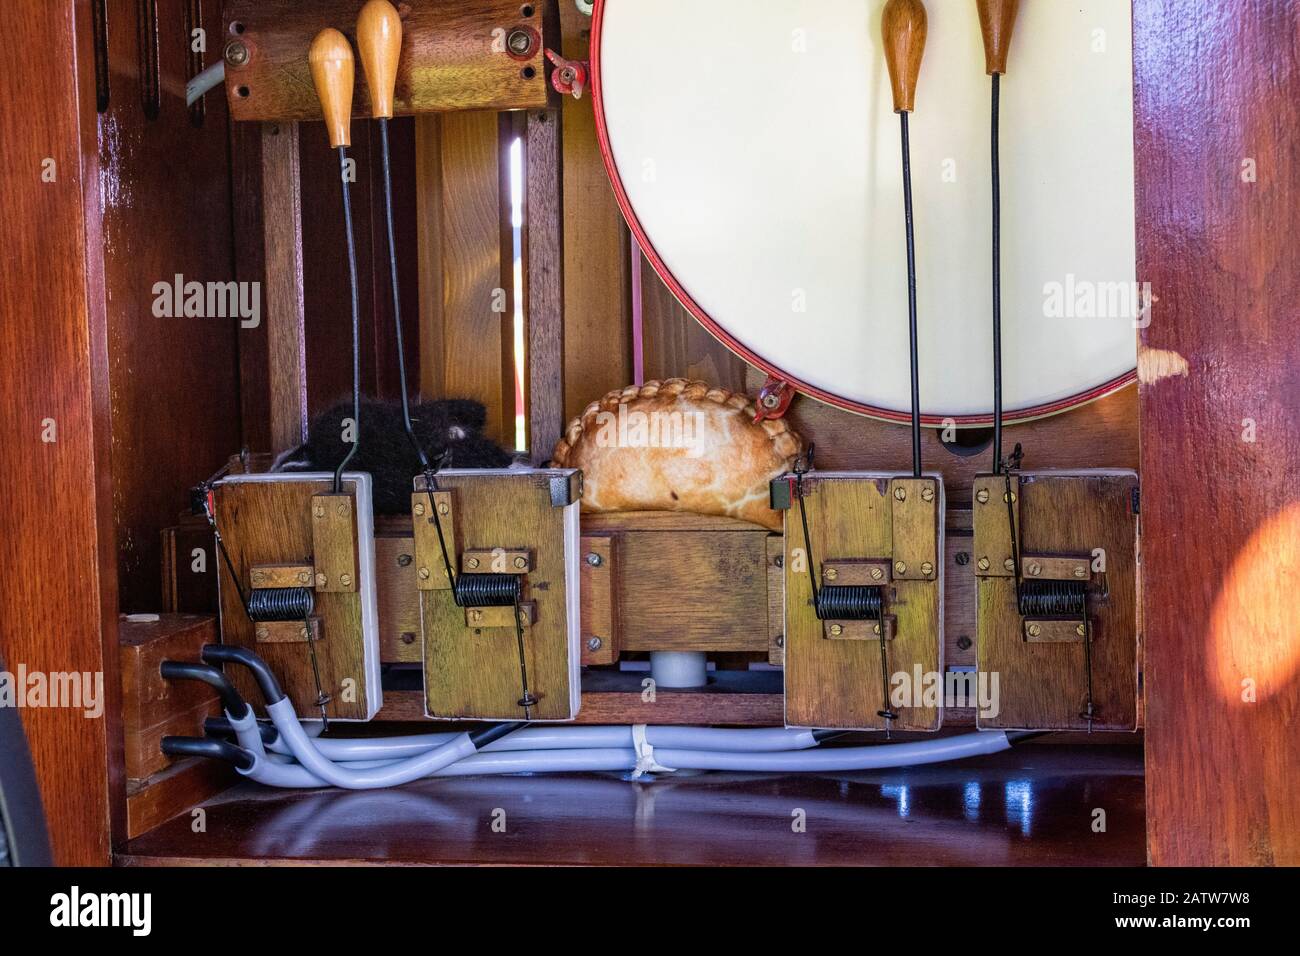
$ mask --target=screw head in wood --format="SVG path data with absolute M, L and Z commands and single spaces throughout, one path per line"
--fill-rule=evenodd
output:
M 467 566 L 471 568 L 471 569 L 475 569 L 479 567 L 480 563 L 479 559 L 475 557 L 471 557 L 467 559 Z
M 839 636 L 843 630 L 842 625 L 838 624 L 832 624 L 830 627 L 830 633 L 835 636 Z
M 923 575 L 928 576 L 932 574 L 934 569 L 932 563 L 928 562 L 924 562 L 921 566 L 921 570 Z
M 870 577 L 874 580 L 882 580 L 884 575 L 883 569 L 879 567 L 872 567 L 870 571 Z
M 258 627 L 256 630 L 256 636 L 258 640 L 266 640 L 269 634 L 269 630 L 264 627 Z
M 298 573 L 297 578 L 299 583 L 305 586 L 309 584 L 311 580 L 311 572 L 304 570 Z
M 599 651 L 603 645 L 603 641 L 600 637 L 594 636 L 587 640 L 587 649 L 593 652 Z
M 976 498 L 979 503 L 984 504 L 988 502 L 990 497 L 989 493 L 986 489 L 982 489 L 977 493 Z
M 413 560 L 412 555 L 403 553 L 398 555 L 396 561 L 398 566 L 405 567 L 409 566 Z
M 894 493 L 895 500 L 904 501 L 906 498 L 906 489 L 900 486 L 895 488 Z
M 991 566 L 991 562 L 989 558 L 985 557 L 982 557 L 978 560 L 977 565 L 978 569 L 982 571 L 988 571 Z
M 836 580 L 838 577 L 838 569 L 831 567 L 833 568 L 827 568 L 824 575 L 826 580 Z
M 314 517 L 319 518 L 323 518 L 325 514 L 325 510 L 323 505 L 316 505 L 313 510 Z
M 316 574 L 316 578 L 315 579 L 317 587 L 324 587 L 327 583 L 327 577 L 325 573 L 321 572 Z
M 1042 569 L 1040 564 L 1036 562 L 1032 562 L 1027 566 L 1026 570 L 1029 575 L 1034 576 L 1039 575 Z
M 421 579 L 426 580 L 431 576 L 429 568 L 421 566 L 418 570 L 418 575 Z
M 1003 496 L 1004 503 L 1008 502 L 1013 504 L 1017 499 L 1016 494 L 1013 492 L 1009 493 L 1004 493 Z
M 1086 568 L 1082 566 L 1078 566 L 1073 569 L 1073 573 L 1074 577 L 1079 578 L 1083 578 L 1087 576 L 1087 572 Z
M 425 506 L 421 503 L 416 503 L 413 507 L 413 513 L 417 516 L 423 516 L 425 513 Z
M 1076 626 L 1076 632 L 1078 636 L 1082 637 L 1086 636 L 1086 629 L 1084 624 L 1080 624 Z
M 254 571 L 251 577 L 254 584 L 261 583 L 265 580 L 265 576 L 264 572 L 260 571 Z
M 350 586 L 351 582 L 351 576 L 345 573 L 340 576 L 340 584 L 345 587 Z
M 1035 637 L 1039 636 L 1041 632 L 1041 627 L 1036 624 L 1030 624 L 1027 629 L 1030 636 Z
M 877 635 L 881 634 L 881 626 L 878 622 L 877 624 L 873 625 L 873 633 Z
M 776 647 L 784 648 L 785 643 L 785 639 L 783 634 L 775 636 L 775 643 Z
M 907 570 L 907 566 L 905 562 L 901 561 L 895 562 L 894 569 L 895 573 L 901 576 L 905 574 Z
M 233 67 L 238 67 L 243 65 L 248 62 L 249 56 L 249 51 L 247 46 L 242 41 L 236 40 L 232 40 L 226 47 L 224 51 L 224 58 L 227 64 Z
M 340 516 L 346 516 L 349 512 L 349 507 L 347 503 L 340 503 L 337 507 L 337 514 Z
M 600 567 L 603 562 L 602 556 L 597 553 L 591 552 L 586 555 L 586 563 L 592 567 Z
M 928 503 L 934 500 L 935 494 L 933 488 L 927 486 L 922 489 L 921 494 L 922 500 Z
M 515 568 L 520 569 L 526 568 L 528 563 L 527 558 L 523 556 L 516 556 L 513 563 Z
M 440 503 L 438 506 L 438 513 L 443 516 L 449 515 L 449 505 L 446 503 Z
M 471 622 L 477 623 L 481 621 L 483 616 L 481 611 L 473 608 L 469 613 L 469 617 Z
M 1006 558 L 1003 563 L 1005 570 L 1013 572 L 1015 571 L 1015 561 L 1011 558 Z

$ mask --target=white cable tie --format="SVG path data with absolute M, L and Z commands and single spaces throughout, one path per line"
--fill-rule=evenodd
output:
M 636 765 L 633 775 L 634 779 L 639 778 L 648 773 L 675 772 L 675 768 L 671 768 L 660 764 L 654 759 L 654 747 L 648 743 L 645 724 L 633 724 L 632 729 L 633 744 L 636 755 Z

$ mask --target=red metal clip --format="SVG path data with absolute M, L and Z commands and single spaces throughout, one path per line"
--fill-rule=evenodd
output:
M 754 423 L 759 423 L 765 420 L 776 420 L 784 416 L 795 394 L 793 387 L 782 379 L 769 375 L 758 396 Z
M 554 67 L 551 74 L 551 84 L 556 91 L 565 95 L 571 94 L 575 99 L 580 99 L 587 84 L 590 66 L 588 61 L 569 61 L 548 48 L 544 53 Z

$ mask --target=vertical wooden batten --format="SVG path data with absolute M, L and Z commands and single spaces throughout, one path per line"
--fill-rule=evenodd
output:
M 1141 331 L 1142 533 L 1148 856 L 1155 865 L 1300 864 L 1300 745 L 1300 649 L 1294 604 L 1300 564 L 1300 345 L 1296 332 L 1300 272 L 1300 49 L 1289 41 L 1300 34 L 1300 9 L 1284 0 L 1138 0 L 1133 10 L 1138 274 L 1156 297 L 1149 326 Z
M 565 337 L 562 172 L 563 167 L 561 118 L 559 110 L 540 110 L 527 113 L 525 160 L 525 236 L 524 241 L 525 311 L 527 326 L 527 410 L 528 446 L 533 462 L 540 464 L 548 460 L 564 428 Z
M 270 122 L 261 126 L 261 155 L 264 251 L 266 276 L 264 330 L 269 369 L 268 384 L 271 452 L 279 453 L 305 440 L 308 416 L 307 395 L 306 336 L 302 235 L 302 187 L 299 157 L 299 126 L 293 122 Z

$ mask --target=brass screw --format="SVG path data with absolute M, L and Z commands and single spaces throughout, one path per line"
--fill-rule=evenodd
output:
M 349 512 L 349 507 L 347 503 L 340 503 L 337 507 L 337 514 L 340 516 L 346 516 Z
M 300 636 L 305 640 L 309 640 L 308 628 L 305 626 L 300 629 Z
M 297 578 L 298 582 L 304 586 L 310 583 L 311 576 L 310 572 L 303 570 L 298 573 Z
M 1003 563 L 1005 570 L 1015 572 L 1015 563 L 1012 558 L 1006 558 Z
M 476 609 L 472 609 L 469 613 L 470 622 L 479 623 L 482 619 L 482 612 Z
M 438 513 L 443 516 L 449 515 L 449 504 L 445 503 L 439 503 L 438 508 Z
M 872 567 L 870 573 L 870 575 L 873 580 L 879 580 L 883 579 L 884 573 L 882 568 L 878 567 Z
M 840 624 L 832 624 L 830 627 L 830 633 L 834 636 L 838 636 L 842 633 L 843 629 Z
M 1032 637 L 1036 637 L 1040 635 L 1041 631 L 1041 627 L 1036 624 L 1030 624 L 1028 627 L 1028 634 Z
M 982 557 L 978 560 L 977 565 L 978 569 L 982 571 L 987 571 L 990 569 L 991 565 L 990 559 L 986 557 Z
M 833 568 L 827 568 L 824 575 L 827 580 L 836 580 L 838 577 L 838 569 L 831 567 Z
M 526 557 L 522 556 L 517 556 L 514 560 L 514 567 L 518 569 L 523 569 L 527 567 L 528 562 Z
M 1004 502 L 1008 502 L 1013 503 L 1017 500 L 1014 492 L 1008 493 L 1004 493 L 1003 498 Z
M 413 511 L 416 516 L 423 516 L 425 513 L 425 506 L 421 503 L 416 503 L 413 507 Z
M 906 490 L 901 486 L 895 488 L 894 493 L 895 500 L 904 501 L 906 498 Z
M 977 493 L 976 498 L 979 503 L 984 504 L 988 502 L 990 497 L 989 493 L 986 489 L 982 489 Z
M 908 569 L 904 561 L 897 561 L 894 566 L 895 573 L 901 576 L 905 574 Z
M 473 569 L 478 568 L 480 563 L 479 559 L 475 557 L 471 557 L 467 559 L 467 566 Z
M 1085 625 L 1079 624 L 1076 628 L 1076 632 L 1080 637 L 1084 637 L 1086 634 L 1086 630 Z
M 934 498 L 934 491 L 932 487 L 927 486 L 922 489 L 921 496 L 924 502 L 931 502 Z
M 266 640 L 269 635 L 269 630 L 264 627 L 258 627 L 256 630 L 256 636 L 258 640 Z
M 878 623 L 873 626 L 873 633 L 877 635 L 881 634 L 881 627 L 879 623 Z
M 1086 576 L 1087 572 L 1085 568 L 1080 566 L 1074 568 L 1073 573 L 1074 577 L 1078 578 L 1082 578 Z
M 327 582 L 327 578 L 326 573 L 320 572 L 316 574 L 316 586 L 322 588 L 326 586 Z
M 350 586 L 351 582 L 350 575 L 345 573 L 340 576 L 340 584 L 345 587 Z
M 255 571 L 252 575 L 252 579 L 253 583 L 261 583 L 265 580 L 265 576 L 264 572 L 260 571 Z
M 427 567 L 423 566 L 418 569 L 418 576 L 423 580 L 427 580 L 431 576 L 430 569 Z
M 923 575 L 928 576 L 932 574 L 934 569 L 932 563 L 928 562 L 924 562 L 921 566 L 921 570 Z
M 325 514 L 325 510 L 323 505 L 316 505 L 313 510 L 313 513 L 316 518 L 323 518 Z
M 1028 574 L 1032 576 L 1036 576 L 1040 574 L 1041 570 L 1041 565 L 1036 562 L 1031 562 L 1026 569 Z

